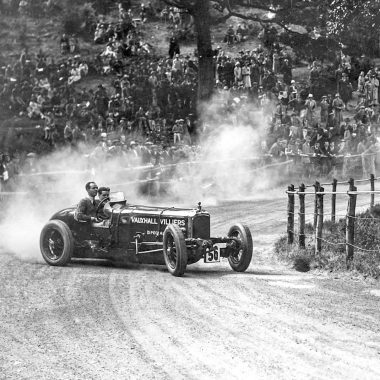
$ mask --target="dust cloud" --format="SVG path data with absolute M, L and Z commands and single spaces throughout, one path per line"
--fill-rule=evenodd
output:
M 21 174 L 18 178 L 17 191 L 13 196 L 6 195 L 5 200 L 2 204 L 2 214 L 0 226 L 0 251 L 12 252 L 22 259 L 42 261 L 39 246 L 39 238 L 41 230 L 54 213 L 64 208 L 76 205 L 79 200 L 87 195 L 85 188 L 85 184 L 90 181 L 94 181 L 100 186 L 108 186 L 115 184 L 112 190 L 124 190 L 131 202 L 138 198 L 138 189 L 140 170 L 136 170 L 135 167 L 126 168 L 126 164 L 130 161 L 130 157 L 119 157 L 107 160 L 98 152 L 97 156 L 88 153 L 84 153 L 84 149 L 75 150 L 68 148 L 62 148 L 44 157 L 28 158 Z M 140 162 L 135 161 L 135 166 L 142 169 Z
M 235 111 L 227 117 L 220 112 L 224 100 L 221 96 L 217 96 L 201 110 L 201 124 L 200 145 L 195 154 L 189 154 L 191 163 L 186 160 L 176 165 L 165 185 L 165 190 L 160 197 L 142 195 L 140 190 L 149 174 L 151 165 L 143 165 L 134 154 L 115 154 L 113 158 L 106 157 L 98 147 L 92 152 L 83 147 L 78 149 L 62 148 L 44 157 L 32 157 L 28 159 L 17 187 L 18 194 L 8 198 L 3 207 L 0 228 L 0 251 L 12 252 L 23 259 L 42 261 L 39 246 L 39 238 L 42 227 L 57 210 L 77 204 L 78 200 L 86 195 L 85 182 L 94 181 L 100 186 L 110 186 L 112 191 L 124 191 L 128 202 L 134 204 L 144 204 L 195 207 L 200 200 L 203 205 L 214 205 L 223 200 L 241 200 L 260 198 L 276 177 L 280 175 L 280 170 L 268 171 L 257 168 L 265 164 L 260 157 L 261 142 L 267 134 L 267 121 L 262 112 L 249 103 L 241 104 L 235 101 Z
M 272 167 L 266 170 L 261 168 L 267 164 L 262 152 L 262 146 L 268 134 L 268 119 L 262 110 L 243 100 L 239 102 L 232 101 L 232 112 L 227 116 L 222 111 L 225 106 L 226 100 L 223 94 L 218 94 L 213 101 L 202 106 L 200 152 L 196 164 L 191 165 L 179 164 L 176 175 L 179 180 L 173 184 L 174 193 L 180 197 L 180 201 L 190 201 L 193 205 L 198 199 L 207 204 L 216 204 L 220 201 L 231 200 L 267 199 L 270 195 L 266 191 L 277 183 L 279 178 L 283 177 L 283 167 Z

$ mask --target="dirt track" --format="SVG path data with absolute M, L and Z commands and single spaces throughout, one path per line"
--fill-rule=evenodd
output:
M 171 277 L 163 267 L 148 266 L 118 268 L 77 263 L 65 268 L 55 268 L 36 261 L 22 261 L 11 254 L 1 253 L 0 274 L 2 285 L 0 292 L 0 379 L 225 379 L 271 378 L 278 379 L 380 379 L 380 287 L 378 283 L 314 272 L 301 274 L 273 262 L 268 253 L 275 237 L 284 231 L 285 214 L 283 197 L 269 201 L 230 203 L 208 209 L 212 214 L 212 229 L 215 235 L 224 234 L 233 222 L 245 220 L 253 231 L 255 251 L 253 262 L 245 275 L 231 272 L 227 261 L 217 265 L 196 264 L 188 267 L 185 278 Z

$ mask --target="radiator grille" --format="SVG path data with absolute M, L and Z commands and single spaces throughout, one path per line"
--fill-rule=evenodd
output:
M 209 239 L 210 237 L 210 216 L 208 215 L 196 215 L 193 220 L 193 238 Z

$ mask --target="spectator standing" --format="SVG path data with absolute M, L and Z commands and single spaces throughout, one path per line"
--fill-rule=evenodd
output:
M 174 60 L 173 58 L 172 67 L 171 73 L 172 71 L 172 76 L 173 80 L 177 80 L 181 78 L 182 78 L 183 70 L 183 64 L 181 59 L 180 58 L 179 54 L 176 54 Z
M 102 84 L 98 84 L 98 90 L 95 92 L 94 97 L 95 104 L 98 114 L 100 114 L 104 119 L 106 116 L 106 114 L 108 110 L 108 105 L 109 101 L 108 96 L 106 90 Z
M 349 81 L 348 76 L 346 73 L 342 73 L 342 78 L 339 82 L 339 92 L 342 102 L 343 100 L 344 105 L 344 109 L 347 110 L 348 101 L 351 99 L 352 95 L 352 86 L 350 82 Z
M 365 90 L 365 80 L 366 82 L 364 71 L 361 71 L 357 80 L 357 84 L 358 84 L 357 90 L 359 93 L 360 94 L 364 94 Z
M 172 131 L 173 135 L 173 139 L 174 145 L 176 145 L 181 142 L 182 142 L 182 138 L 184 130 L 183 126 L 184 120 L 182 119 L 178 119 L 173 126 Z
M 225 68 L 224 70 L 226 83 L 229 88 L 231 87 L 234 81 L 234 65 L 230 57 L 227 56 L 227 60 L 225 64 Z
M 64 139 L 67 144 L 71 144 L 73 139 L 73 131 L 71 126 L 71 122 L 69 119 L 66 123 L 64 130 Z
M 339 93 L 336 93 L 335 97 L 332 103 L 333 108 L 334 112 L 334 124 L 338 126 L 340 125 L 343 119 L 343 114 L 344 104 L 341 98 Z
M 370 92 L 369 97 L 370 101 L 370 105 L 375 106 L 379 105 L 378 104 L 378 97 L 379 85 L 379 81 L 375 74 L 372 74 L 370 80 Z
M 292 80 L 292 67 L 288 59 L 286 58 L 285 58 L 281 67 L 281 71 L 283 75 L 283 80 L 286 85 L 291 85 L 293 81 Z M 292 89 L 292 93 L 294 90 L 295 89 Z
M 335 77 L 337 92 L 339 92 L 340 88 L 340 82 L 342 78 L 343 70 L 343 69 L 340 63 L 335 71 Z
M 70 44 L 69 37 L 65 34 L 63 34 L 60 39 L 60 48 L 61 54 L 65 55 L 70 53 Z
M 310 89 L 310 93 L 314 93 L 317 87 L 318 87 L 320 74 L 319 73 L 318 67 L 313 65 L 311 68 L 309 76 Z
M 9 176 L 7 168 L 6 156 L 2 153 L 0 153 L 0 192 L 2 192 L 4 190 L 7 183 L 9 179 Z
M 316 102 L 313 97 L 313 94 L 309 93 L 308 98 L 305 103 L 306 111 L 306 119 L 308 123 L 309 126 L 314 126 L 316 121 Z
M 344 143 L 346 150 L 347 153 L 352 153 L 352 137 L 350 127 L 347 123 L 344 128 L 344 134 L 343 139 L 344 137 Z
M 173 31 L 171 34 L 171 36 L 169 42 L 169 52 L 168 52 L 170 59 L 174 59 L 173 58 L 175 54 L 180 54 L 180 48 L 178 40 Z
M 277 51 L 276 50 L 273 54 L 272 59 L 272 70 L 274 74 L 277 74 L 279 70 L 280 61 L 280 57 Z
M 289 101 L 288 106 L 291 109 L 298 115 L 300 115 L 302 109 L 304 109 L 305 105 L 305 101 L 301 98 L 301 94 L 299 93 L 300 92 L 296 93 L 294 98 Z
M 245 88 L 249 89 L 252 87 L 251 80 L 251 70 L 248 62 L 246 61 L 243 67 L 242 66 L 242 71 L 243 83 Z
M 312 149 L 310 145 L 310 141 L 311 139 L 309 135 L 305 136 L 305 141 L 302 146 L 302 155 L 301 162 L 303 163 L 306 175 L 309 179 L 311 172 L 311 161 L 310 156 L 312 153 Z
M 323 98 L 322 99 L 320 103 L 320 122 L 325 125 L 327 125 L 329 112 L 329 104 L 327 100 L 327 96 L 325 95 L 321 97 Z
M 237 62 L 235 63 L 234 74 L 234 83 L 239 86 L 240 85 L 243 83 L 242 70 L 240 63 L 241 62 Z
M 228 29 L 227 30 L 225 38 L 225 43 L 226 41 L 228 45 L 232 45 L 234 43 L 235 37 L 235 32 L 232 25 L 229 25 Z
M 282 124 L 286 121 L 287 115 L 287 107 L 282 100 L 283 99 L 279 99 L 275 109 L 275 114 L 276 121 L 277 121 L 281 124 Z

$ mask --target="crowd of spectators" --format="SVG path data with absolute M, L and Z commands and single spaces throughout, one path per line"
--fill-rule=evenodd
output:
M 267 48 L 261 45 L 251 51 L 240 51 L 238 56 L 228 56 L 218 47 L 216 62 L 216 83 L 219 93 L 227 93 L 227 102 L 223 103 L 220 112 L 232 110 L 239 115 L 245 112 L 239 112 L 240 108 L 252 103 L 271 116 L 267 125 L 267 133 L 261 144 L 261 153 L 278 160 L 293 159 L 302 173 L 308 175 L 337 175 L 337 169 L 342 168 L 345 175 L 356 166 L 361 168 L 363 177 L 368 178 L 369 173 L 374 173 L 380 164 L 379 91 L 380 70 L 364 56 L 357 59 L 352 58 L 342 52 L 338 54 L 334 64 L 335 74 L 334 86 L 318 99 L 314 95 L 314 89 L 321 88 L 324 72 L 328 69 L 318 60 L 313 60 L 309 67 L 309 77 L 307 83 L 296 82 L 292 76 L 292 60 L 276 42 L 269 46 L 266 40 Z
M 133 11 L 125 9 L 121 3 L 118 7 L 118 18 L 113 24 L 100 17 L 94 32 L 94 43 L 105 47 L 96 57 L 82 57 L 76 40 L 63 34 L 60 39 L 61 56 L 57 58 L 42 52 L 35 54 L 24 48 L 17 61 L 4 67 L 1 77 L 0 106 L 4 112 L 29 118 L 41 124 L 43 145 L 47 152 L 61 145 L 79 148 L 85 146 L 93 154 L 136 156 L 146 164 L 174 163 L 180 159 L 192 157 L 198 152 L 196 131 L 203 130 L 205 126 L 197 125 L 196 104 L 198 61 L 196 53 L 189 55 L 181 55 L 179 43 L 174 33 L 170 37 L 168 55 L 164 57 L 153 55 L 151 46 L 142 41 L 139 31 L 140 25 L 148 22 L 156 12 L 149 4 Z M 318 171 L 328 175 L 335 168 L 338 156 L 369 154 L 372 158 L 378 146 L 378 98 L 380 71 L 365 60 L 356 60 L 360 73 L 352 84 L 352 60 L 341 52 L 336 63 L 336 93 L 327 94 L 316 100 L 312 91 L 317 85 L 323 66 L 317 59 L 310 64 L 308 84 L 294 81 L 292 59 L 274 37 L 268 41 L 268 33 L 264 33 L 263 43 L 251 50 L 243 50 L 233 55 L 226 53 L 228 45 L 248 33 L 244 30 L 234 34 L 234 40 L 225 39 L 226 51 L 219 46 L 214 50 L 215 92 L 222 96 L 219 115 L 235 113 L 238 117 L 243 106 L 256 107 L 270 116 L 267 126 L 268 133 L 262 137 L 261 154 L 275 160 L 296 157 L 308 174 Z M 348 111 L 354 89 L 358 99 L 357 104 Z M 97 86 L 87 86 L 86 77 L 97 78 Z M 233 35 L 229 27 L 226 36 Z

